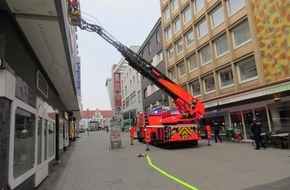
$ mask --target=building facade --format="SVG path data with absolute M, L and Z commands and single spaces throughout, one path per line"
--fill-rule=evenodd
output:
M 129 65 L 127 61 L 123 58 L 122 58 L 118 64 L 114 71 L 114 75 L 120 73 L 120 80 L 121 100 L 122 104 L 121 111 L 118 111 L 122 117 L 122 123 L 126 128 L 127 129 L 130 127 L 132 118 L 135 118 L 137 113 L 142 111 L 143 109 L 142 98 L 141 81 L 141 77 L 139 73 L 130 66 Z M 130 49 L 137 53 L 140 47 L 138 46 L 130 46 Z
M 166 74 L 165 64 L 164 60 L 163 43 L 162 32 L 161 17 L 156 23 L 152 30 L 143 43 L 138 52 L 138 54 L 142 56 L 145 60 L 156 68 L 162 73 Z M 168 96 L 160 89 L 154 84 L 150 81 L 142 76 L 141 78 L 142 94 L 143 106 L 143 110 L 147 112 L 159 111 L 161 110 L 168 109 Z
M 202 125 L 210 124 L 212 120 L 218 118 L 224 126 L 232 126 L 240 130 L 244 139 L 248 139 L 251 133 L 250 125 L 254 116 L 260 117 L 263 121 L 263 131 L 289 131 L 290 121 L 290 84 L 289 79 L 290 75 L 289 34 L 290 3 L 286 0 L 261 1 L 247 0 L 160 0 L 162 16 L 163 39 L 166 69 L 169 77 L 187 90 L 193 95 L 200 98 L 206 107 L 206 113 L 200 123 Z
M 66 14 L 66 5 L 64 1 L 55 2 L 51 1 L 36 7 L 33 2 L 20 3 L 15 1 L 0 1 L 0 8 L 0 128 L 0 136 L 1 140 L 0 147 L 1 156 L 0 161 L 0 189 L 33 189 L 39 185 L 48 174 L 54 163 L 58 160 L 74 138 L 75 128 L 80 118 L 80 96 L 77 92 L 76 83 L 77 76 L 76 71 L 77 56 L 76 35 L 76 28 L 68 25 Z

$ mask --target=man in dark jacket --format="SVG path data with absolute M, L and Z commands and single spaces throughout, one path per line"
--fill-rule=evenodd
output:
M 217 119 L 213 121 L 212 126 L 214 132 L 215 142 L 216 144 L 217 142 L 217 137 L 219 139 L 222 144 L 222 140 L 219 134 L 220 129 L 220 125 Z
M 256 118 L 255 116 L 253 119 L 253 123 L 251 125 L 251 130 L 253 134 L 253 137 L 255 141 L 256 147 L 255 149 L 258 150 L 260 149 L 261 140 L 262 124 L 261 120 Z

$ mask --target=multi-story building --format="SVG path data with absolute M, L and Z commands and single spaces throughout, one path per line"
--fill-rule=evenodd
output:
M 206 107 L 206 113 L 200 123 L 204 125 L 210 124 L 213 119 L 217 118 L 226 126 L 232 125 L 241 130 L 243 138 L 248 139 L 251 133 L 250 126 L 254 115 L 262 118 L 264 132 L 281 130 L 289 131 L 290 121 L 290 69 L 290 29 L 289 25 L 290 11 L 290 2 L 286 0 L 263 0 L 259 1 L 253 0 L 160 0 L 162 15 L 163 40 L 167 73 L 170 78 L 186 89 L 193 95 L 200 98 Z
M 81 127 L 85 129 L 86 130 L 100 130 L 104 129 L 109 126 L 111 117 L 112 117 L 112 110 L 101 110 L 98 109 L 94 110 L 90 110 L 82 111 L 82 114 Z
M 70 144 L 70 140 L 74 140 L 74 130 L 80 119 L 80 86 L 77 87 L 79 77 L 77 67 L 78 63 L 76 39 L 76 27 L 69 26 L 66 8 L 67 8 L 67 1 L 49 1 L 45 3 L 35 3 L 35 1 L 28 1 L 24 3 L 4 0 L 0 2 L 0 123 L 0 150 L 1 154 L 0 163 L 0 189 L 33 189 L 39 185 L 48 174 L 51 168 Z
M 163 73 L 166 74 L 163 51 L 163 43 L 162 32 L 161 17 L 156 23 L 152 30 L 143 43 L 138 52 L 138 54 L 142 56 L 145 60 L 156 68 Z M 143 76 L 141 78 L 142 93 L 143 97 L 142 99 L 143 101 L 143 110 L 149 112 L 161 110 L 168 109 L 168 96 L 154 84 Z
M 137 113 L 143 110 L 142 103 L 141 78 L 140 74 L 130 66 L 129 65 L 127 61 L 123 58 L 122 58 L 118 64 L 114 71 L 114 75 L 120 73 L 121 91 L 122 109 L 120 113 L 122 114 L 123 124 L 121 124 L 127 127 L 129 127 L 133 118 L 135 118 Z M 131 50 L 137 53 L 140 47 L 138 46 L 130 46 Z

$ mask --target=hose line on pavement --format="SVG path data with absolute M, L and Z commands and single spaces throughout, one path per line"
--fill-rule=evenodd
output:
M 175 177 L 170 174 L 169 174 L 165 171 L 161 169 L 152 163 L 150 156 L 147 154 L 146 156 L 148 164 L 153 168 L 159 172 L 163 175 L 182 185 L 192 190 L 199 190 L 199 189 L 179 179 Z

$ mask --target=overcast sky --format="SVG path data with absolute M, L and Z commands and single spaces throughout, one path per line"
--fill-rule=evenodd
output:
M 116 39 L 124 45 L 128 47 L 132 45 L 137 45 L 141 46 L 159 18 L 161 16 L 159 0 L 81 0 L 80 3 L 82 15 L 82 18 L 92 23 L 100 25 Z M 107 89 L 105 85 L 107 78 L 111 77 L 111 69 L 113 64 L 117 64 L 122 58 L 121 54 L 115 48 L 96 33 L 92 33 L 78 29 L 78 41 L 79 55 L 81 58 L 81 88 L 83 108 L 84 110 L 88 109 L 93 110 L 97 109 L 104 110 L 110 110 L 111 108 Z

